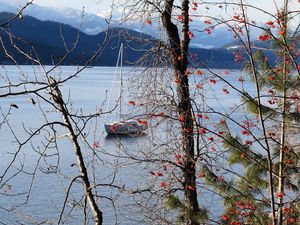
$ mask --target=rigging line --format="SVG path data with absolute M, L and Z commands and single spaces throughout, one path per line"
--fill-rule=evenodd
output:
M 111 88 L 110 93 L 108 98 L 108 102 L 106 112 L 110 111 L 109 110 L 112 94 L 114 86 L 116 81 L 116 77 L 118 70 L 118 68 L 121 56 L 121 52 L 123 44 L 122 43 L 119 51 L 116 65 L 114 73 L 114 75 Z M 106 113 L 105 117 L 105 121 L 106 121 L 108 113 L 107 115 Z M 121 68 L 122 66 L 122 59 L 121 61 Z M 121 69 L 122 71 L 122 68 Z

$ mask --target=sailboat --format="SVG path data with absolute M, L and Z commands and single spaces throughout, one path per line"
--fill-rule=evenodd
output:
M 112 86 L 110 94 L 108 101 L 108 107 L 109 109 L 109 105 L 112 94 L 114 84 L 116 79 L 116 75 L 119 68 L 120 76 L 120 96 L 118 101 L 116 102 L 119 104 L 120 112 L 120 117 L 118 121 L 116 121 L 109 123 L 104 124 L 105 129 L 108 135 L 119 135 L 136 134 L 140 134 L 148 128 L 146 121 L 142 120 L 136 120 L 132 119 L 128 120 L 125 120 L 121 118 L 122 113 L 121 112 L 121 108 L 123 88 L 123 78 L 122 80 L 123 72 L 123 43 L 122 43 L 119 50 L 114 77 Z

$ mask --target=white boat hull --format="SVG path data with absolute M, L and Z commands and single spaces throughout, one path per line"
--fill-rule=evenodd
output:
M 106 130 L 107 134 L 123 134 L 121 135 L 130 134 L 139 134 L 146 130 L 149 127 L 145 124 L 140 124 L 136 121 L 132 120 L 128 121 L 116 122 L 113 123 L 107 124 L 104 125 Z

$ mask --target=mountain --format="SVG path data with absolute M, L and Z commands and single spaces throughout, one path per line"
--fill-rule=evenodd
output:
M 253 48 L 268 49 L 272 49 L 276 48 L 276 44 L 274 41 L 270 40 L 266 41 L 254 40 L 251 43 Z M 230 49 L 234 49 L 243 48 L 242 44 L 237 40 L 234 41 L 223 46 L 223 48 Z M 297 34 L 293 36 L 292 40 L 289 41 L 292 43 L 293 43 L 295 49 L 299 49 L 300 47 L 300 34 Z
M 98 65 L 111 66 L 115 65 L 118 53 L 118 46 L 123 42 L 125 46 L 125 53 L 127 64 L 132 63 L 140 58 L 144 53 L 144 48 L 149 49 L 150 47 L 147 41 L 148 39 L 150 44 L 152 37 L 144 34 L 122 28 L 116 28 L 112 29 L 107 32 L 101 32 L 96 35 L 88 35 L 83 32 L 81 32 L 71 26 L 50 21 L 41 21 L 33 17 L 28 16 L 24 16 L 22 20 L 18 19 L 15 20 L 6 28 L 16 37 L 12 39 L 17 47 L 30 55 L 35 56 L 35 51 L 44 64 L 52 64 L 58 61 L 66 52 L 70 50 L 77 39 L 77 35 L 79 38 L 75 49 L 70 52 L 64 63 L 68 65 L 81 64 L 85 63 L 87 59 L 93 56 L 98 48 L 104 41 L 107 36 L 108 41 L 100 56 L 93 61 L 93 65 Z M 10 41 L 6 32 L 1 29 L 0 34 L 6 47 L 8 52 L 15 57 L 17 57 L 17 62 L 21 64 L 27 64 L 31 62 L 19 53 L 18 53 L 17 49 L 10 45 Z M 13 14 L 1 12 L 0 15 L 0 24 L 4 23 L 14 16 Z M 9 59 L 4 55 L 4 51 L 0 51 L 0 62 L 5 63 L 9 63 Z
M 282 50 L 277 43 L 273 40 L 262 41 L 260 40 L 252 40 L 251 45 L 253 52 L 258 51 L 256 50 L 261 50 L 263 53 L 268 59 L 269 63 L 273 66 L 274 66 L 279 62 L 280 58 L 278 58 L 281 53 L 280 51 Z M 233 51 L 238 50 L 241 54 L 246 56 L 247 54 L 247 50 L 246 52 L 245 47 L 240 41 L 236 40 L 223 46 L 223 48 L 229 51 Z M 300 35 L 298 34 L 293 34 L 293 37 L 289 40 L 290 46 L 293 46 L 293 49 L 299 49 L 300 47 Z M 300 58 L 295 55 L 298 54 L 291 49 L 291 53 L 294 54 L 294 57 L 298 64 L 300 63 Z
M 31 4 L 24 11 L 24 15 L 32 16 L 42 21 L 50 21 L 67 24 L 77 29 L 80 27 L 81 31 L 90 35 L 95 35 L 107 29 L 107 23 L 105 19 L 107 17 L 106 12 L 100 12 L 102 16 L 86 12 L 82 13 L 82 10 L 80 10 L 69 8 L 57 8 L 45 7 L 35 4 Z M 211 35 L 207 35 L 206 32 L 199 33 L 194 30 L 204 30 L 207 26 L 200 20 L 196 18 L 191 23 L 192 30 L 195 34 L 195 37 L 191 41 L 191 46 L 197 48 L 219 48 L 233 41 L 234 39 L 228 31 L 228 27 L 224 26 L 216 26 Z M 121 27 L 154 36 L 160 36 L 161 34 L 158 19 L 153 19 L 153 25 L 151 26 L 145 24 L 145 23 L 133 21 L 128 21 L 122 24 L 115 19 L 112 21 L 112 25 L 116 27 Z M 0 8 L 0 12 L 7 12 L 16 13 L 22 4 L 14 4 L 9 0 L 1 0 Z M 118 18 L 122 17 L 121 13 L 114 12 L 114 17 Z
M 24 16 L 22 20 L 17 18 L 6 28 L 16 37 L 12 39 L 17 47 L 28 54 L 37 57 L 45 64 L 51 64 L 56 63 L 68 50 L 70 52 L 68 56 L 64 61 L 64 65 L 71 65 L 84 64 L 88 58 L 95 54 L 96 49 L 101 46 L 106 37 L 109 39 L 100 55 L 90 64 L 100 66 L 114 66 L 116 62 L 118 53 L 118 47 L 120 43 L 124 43 L 125 47 L 124 53 L 126 62 L 126 65 L 131 65 L 139 61 L 146 51 L 154 46 L 159 44 L 158 40 L 146 34 L 123 28 L 113 28 L 106 32 L 104 31 L 96 35 L 89 35 L 76 29 L 69 25 L 58 23 L 51 21 L 42 21 L 30 16 Z M 240 65 L 233 62 L 233 55 L 231 50 L 221 49 L 220 48 L 212 49 L 191 48 L 190 50 L 197 59 L 193 63 L 196 65 L 200 64 L 208 67 L 221 68 L 234 68 Z M 18 52 L 14 47 L 10 45 L 10 41 L 8 35 L 5 31 L 1 30 L 0 34 L 9 53 L 14 56 L 19 64 L 26 64 L 31 63 L 26 57 Z M 159 62 L 156 58 L 160 56 L 160 51 L 152 52 L 148 55 L 148 61 L 146 60 L 144 65 L 150 64 L 150 58 Z M 14 16 L 8 13 L 0 13 L 0 25 Z M 0 62 L 4 64 L 13 63 L 4 55 L 4 51 L 0 51 Z M 74 50 L 70 51 L 75 41 L 77 36 L 79 37 L 77 45 Z
M 55 8 L 44 7 L 34 4 L 24 10 L 24 20 L 16 20 L 10 24 L 9 29 L 13 34 L 30 43 L 34 48 L 30 47 L 22 41 L 14 38 L 15 42 L 29 53 L 33 55 L 35 50 L 41 58 L 43 63 L 48 64 L 53 64 L 66 53 L 66 48 L 70 49 L 75 41 L 78 33 L 80 37 L 77 46 L 68 56 L 63 63 L 69 65 L 82 64 L 95 53 L 96 48 L 101 45 L 106 35 L 106 31 L 107 25 L 105 19 L 94 14 L 86 13 L 82 16 L 82 11 L 69 8 L 63 8 L 59 9 Z M 125 54 L 127 58 L 127 65 L 132 64 L 140 59 L 143 54 L 159 41 L 152 37 L 165 36 L 158 26 L 158 19 L 153 19 L 153 25 L 147 25 L 144 23 L 131 21 L 124 24 L 113 23 L 113 28 L 109 32 L 109 41 L 101 54 L 93 61 L 93 65 L 98 65 L 113 66 L 116 61 L 119 43 L 123 42 L 126 43 Z M 195 36 L 191 41 L 190 46 L 190 50 L 197 59 L 194 63 L 196 67 L 200 64 L 208 67 L 215 68 L 239 68 L 241 64 L 234 62 L 233 54 L 237 49 L 241 49 L 240 45 L 233 37 L 226 26 L 222 25 L 216 26 L 209 35 L 205 30 L 207 26 L 204 21 L 194 18 L 190 27 Z M 0 11 L 8 11 L 0 13 L 0 21 L 6 21 L 14 15 L 6 12 L 16 13 L 18 8 L 25 3 L 18 5 L 12 4 L 10 0 L 1 0 Z M 6 33 L 2 30 L 0 33 L 9 51 L 15 55 L 13 56 L 18 58 L 18 62 L 24 64 L 29 63 L 28 59 L 20 55 L 13 47 L 8 45 L 10 41 Z M 270 42 L 253 41 L 253 46 L 260 48 L 270 48 Z M 257 40 L 257 37 L 261 34 L 261 30 L 252 28 L 251 33 L 253 40 Z M 11 63 L 5 56 L 3 50 L 0 54 L 0 62 Z M 269 51 L 264 51 L 268 58 L 275 61 L 275 54 Z M 80 31 L 77 30 L 82 21 L 82 25 Z M 149 57 L 156 57 L 148 54 Z
M 107 23 L 104 18 L 103 18 L 91 13 L 83 12 L 82 11 L 70 8 L 59 8 L 45 7 L 35 4 L 30 5 L 24 10 L 23 15 L 32 16 L 42 21 L 46 21 L 50 20 L 55 22 L 67 24 L 75 28 L 81 28 L 81 32 L 82 31 L 88 34 L 97 34 L 106 29 L 107 27 Z M 1 0 L 0 7 L 0 12 L 5 12 L 16 13 L 20 9 L 20 5 L 14 4 L 7 0 Z

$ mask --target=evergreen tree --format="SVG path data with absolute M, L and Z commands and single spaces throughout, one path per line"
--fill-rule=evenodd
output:
M 272 43 L 272 49 L 277 57 L 275 63 L 270 63 L 264 50 L 254 50 L 249 40 L 245 45 L 245 51 L 248 57 L 244 69 L 248 71 L 256 88 L 256 94 L 244 92 L 241 97 L 247 111 L 252 114 L 247 121 L 238 124 L 239 134 L 233 131 L 233 127 L 225 118 L 217 125 L 217 132 L 223 143 L 222 147 L 226 152 L 228 167 L 235 164 L 239 168 L 243 168 L 243 173 L 239 175 L 238 179 L 231 180 L 218 177 L 211 168 L 204 166 L 201 170 L 201 176 L 205 178 L 207 183 L 213 186 L 216 191 L 224 197 L 224 212 L 221 217 L 221 224 L 235 225 L 244 224 L 269 224 L 278 225 L 299 223 L 299 189 L 300 185 L 299 166 L 299 143 L 298 139 L 300 115 L 299 108 L 299 89 L 300 85 L 299 74 L 299 67 L 297 63 L 299 44 L 299 37 L 289 29 L 289 20 L 288 1 L 284 1 L 284 7 L 277 14 L 274 21 L 267 21 L 262 34 L 257 38 L 261 41 L 267 41 Z M 245 26 L 245 33 L 249 34 L 245 13 L 243 15 Z M 255 120 L 260 121 L 256 125 Z

